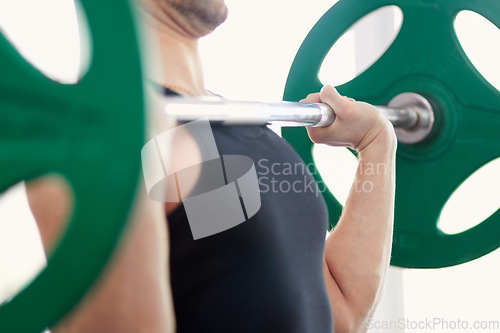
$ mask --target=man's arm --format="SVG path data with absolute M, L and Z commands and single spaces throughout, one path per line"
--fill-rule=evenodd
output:
M 355 180 L 344 208 L 343 213 L 335 229 L 327 239 L 325 251 L 325 272 L 327 288 L 332 304 L 337 325 L 342 325 L 342 317 L 347 317 L 347 326 L 337 328 L 337 332 L 351 332 L 363 329 L 368 315 L 374 308 L 378 302 L 386 271 L 389 264 L 391 252 L 394 198 L 394 156 L 391 148 L 387 149 L 390 140 L 379 135 L 378 139 L 359 154 L 360 161 Z M 370 174 L 374 169 L 376 174 Z
M 335 325 L 335 332 L 358 332 L 366 330 L 366 320 L 378 303 L 386 273 L 390 260 L 393 226 L 395 183 L 395 156 L 397 141 L 391 124 L 379 114 L 375 108 L 365 103 L 359 103 L 342 97 L 331 87 L 325 87 L 320 94 L 309 95 L 306 101 L 327 103 L 336 111 L 337 119 L 333 125 L 325 129 L 310 129 L 309 133 L 313 141 L 335 146 L 344 145 L 359 151 L 359 164 L 356 176 L 339 222 L 326 241 L 324 268 L 326 286 L 331 302 Z
M 82 333 L 86 332 L 101 333 L 118 332 L 122 333 L 151 332 L 173 332 L 174 321 L 168 280 L 167 249 L 168 242 L 162 205 L 154 202 L 142 191 L 138 196 L 138 201 L 132 214 L 130 224 L 124 235 L 118 248 L 98 282 L 78 306 L 51 331 L 55 333 Z M 64 234 L 70 194 L 51 180 L 44 179 L 27 184 L 28 199 L 39 228 L 46 251 L 49 255 L 53 247 L 58 243 L 60 235 Z

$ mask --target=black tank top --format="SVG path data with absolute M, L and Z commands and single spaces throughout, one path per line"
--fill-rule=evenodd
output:
M 171 249 L 170 254 L 171 282 L 178 332 L 206 332 L 321 333 L 331 333 L 333 329 L 333 320 L 323 276 L 323 256 L 327 225 L 327 210 L 321 195 L 300 158 L 289 144 L 265 126 L 211 126 L 220 155 L 243 155 L 252 158 L 256 168 L 261 194 L 261 207 L 257 214 L 235 227 L 211 236 L 194 240 L 190 229 L 185 210 L 182 204 L 168 216 Z M 173 91 L 165 90 L 165 94 L 172 95 Z

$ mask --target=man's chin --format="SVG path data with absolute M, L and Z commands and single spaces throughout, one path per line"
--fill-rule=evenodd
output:
M 227 20 L 228 14 L 228 9 L 224 1 L 220 0 L 221 1 L 213 1 L 210 9 L 206 9 L 204 12 L 200 12 L 198 16 L 201 22 L 205 25 L 208 30 L 212 31 L 219 27 L 223 23 Z
M 228 14 L 228 9 L 224 0 L 207 0 L 203 1 L 197 0 L 163 0 L 163 9 L 167 11 L 171 11 L 169 16 L 173 17 L 177 17 L 179 21 L 183 21 L 183 25 L 185 26 L 185 30 L 198 37 L 211 33 L 224 22 L 226 21 Z

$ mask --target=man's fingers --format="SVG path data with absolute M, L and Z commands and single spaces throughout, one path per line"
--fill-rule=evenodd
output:
M 299 101 L 299 102 L 304 103 L 320 103 L 321 101 L 320 97 L 320 93 L 310 93 L 306 98 Z
M 322 101 L 320 95 L 320 93 L 311 93 L 305 98 L 300 100 L 299 102 L 304 103 L 321 103 Z M 355 99 L 345 96 L 341 96 L 348 101 L 353 102 L 355 102 Z M 336 89 L 334 88 L 333 88 L 334 90 Z

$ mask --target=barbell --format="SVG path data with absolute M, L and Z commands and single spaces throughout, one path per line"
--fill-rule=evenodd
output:
M 201 98 L 166 98 L 163 107 L 166 114 L 180 123 L 188 122 L 203 118 L 210 120 L 212 124 L 225 125 L 256 125 L 277 124 L 281 126 L 294 127 L 310 126 L 317 127 L 326 127 L 332 125 L 335 120 L 335 111 L 325 103 L 300 103 L 288 102 L 274 103 L 231 101 L 218 97 L 203 97 Z M 425 139 L 431 133 L 434 123 L 434 112 L 430 103 L 420 94 L 406 92 L 395 97 L 385 106 L 377 106 L 379 112 L 389 120 L 397 129 L 398 141 L 408 143 L 416 143 Z
M 0 35 L 0 192 L 20 181 L 32 179 L 55 171 L 65 176 L 75 192 L 75 209 L 67 231 L 42 272 L 21 292 L 0 306 L 0 332 L 40 332 L 55 323 L 74 307 L 102 271 L 118 240 L 134 198 L 140 171 L 140 151 L 144 142 L 144 88 L 139 44 L 130 1 L 105 2 L 94 0 L 85 0 L 81 2 L 90 26 L 93 55 L 89 71 L 78 84 L 66 85 L 53 82 L 36 70 Z M 321 88 L 317 73 L 325 56 L 338 38 L 361 17 L 383 6 L 398 5 L 404 13 L 404 23 L 394 43 L 374 65 L 355 79 L 339 87 L 339 93 L 376 105 L 398 129 L 397 184 L 394 243 L 392 264 L 407 267 L 440 267 L 464 263 L 494 250 L 500 246 L 500 211 L 474 228 L 456 235 L 446 235 L 437 228 L 439 213 L 452 192 L 476 169 L 500 155 L 500 138 L 497 133 L 500 95 L 473 67 L 460 47 L 453 29 L 453 19 L 460 10 L 469 9 L 491 20 L 498 28 L 500 20 L 500 2 L 493 0 L 480 2 L 417 0 L 341 0 L 322 17 L 304 41 L 294 60 L 286 85 L 284 100 L 296 101 Z M 164 111 L 182 121 L 188 121 L 187 112 L 179 112 L 183 106 L 197 117 L 214 117 L 207 113 L 210 105 L 220 104 L 243 110 L 254 109 L 260 122 L 279 121 L 304 125 L 325 125 L 333 119 L 333 112 L 324 105 L 285 103 L 273 104 L 199 100 L 182 101 L 169 99 L 165 101 Z M 303 128 L 283 128 L 283 134 L 307 163 L 313 163 L 312 145 Z M 338 219 L 342 207 L 329 191 L 325 195 L 332 226 Z M 243 111 L 239 117 L 225 111 L 216 122 L 230 124 L 231 116 L 241 123 L 251 122 Z

